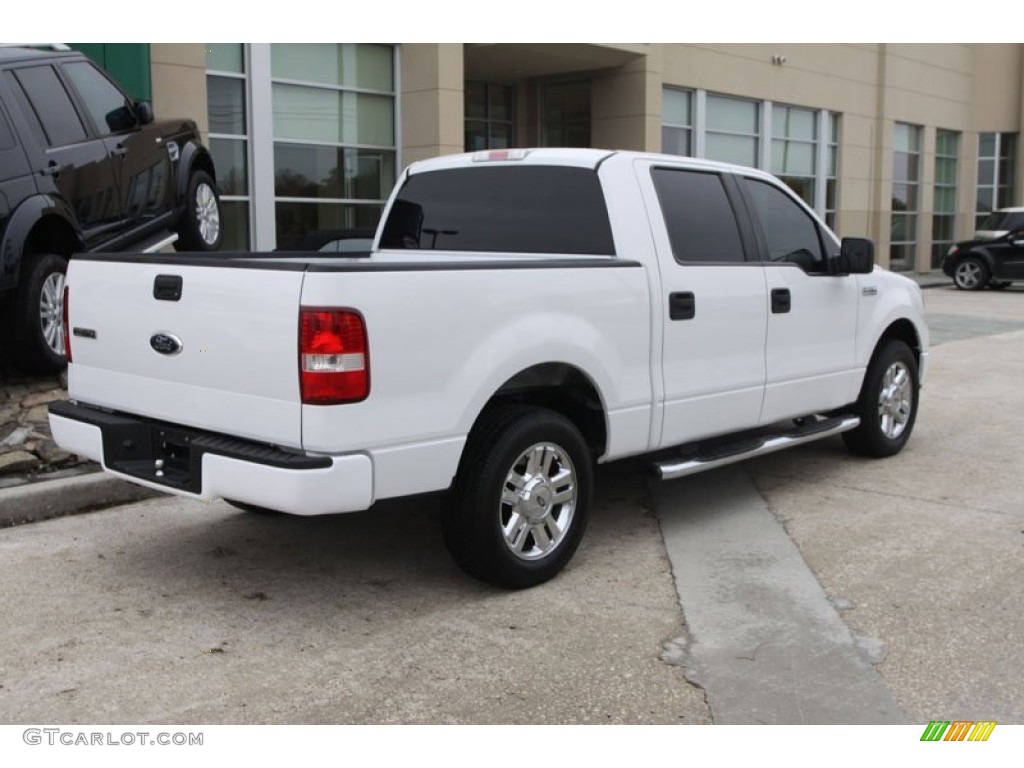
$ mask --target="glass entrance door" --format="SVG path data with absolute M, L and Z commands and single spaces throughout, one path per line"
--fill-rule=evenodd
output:
M 591 147 L 591 83 L 587 80 L 581 81 L 543 84 L 541 88 L 541 146 Z

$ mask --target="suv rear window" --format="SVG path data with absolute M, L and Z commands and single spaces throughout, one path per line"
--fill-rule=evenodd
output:
M 595 171 L 582 168 L 546 166 L 501 166 L 448 169 L 412 175 L 402 187 L 389 214 L 381 239 L 381 248 L 592 255 L 614 255 L 615 251 L 605 200 Z
M 977 228 L 980 231 L 1015 231 L 1024 229 L 1024 213 L 1018 212 L 993 211 Z

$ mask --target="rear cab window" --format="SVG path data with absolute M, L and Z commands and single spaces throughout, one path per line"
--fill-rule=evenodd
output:
M 596 171 L 586 168 L 555 166 L 503 165 L 439 170 L 411 174 L 396 196 L 381 235 L 380 248 L 388 249 L 439 250 L 461 252 L 527 253 L 614 256 L 615 248 L 604 195 Z
M 681 264 L 694 263 L 713 264 L 745 262 L 745 253 L 736 214 L 725 188 L 722 176 L 714 172 L 664 168 L 652 168 L 652 178 L 664 219 L 674 258 Z

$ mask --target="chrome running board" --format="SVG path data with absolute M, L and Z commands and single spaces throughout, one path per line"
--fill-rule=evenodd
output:
M 654 464 L 655 471 L 659 479 L 668 480 L 686 476 L 828 437 L 856 428 L 860 423 L 859 417 L 842 416 L 809 423 L 781 433 L 764 435 L 743 440 L 733 446 L 724 445 L 719 448 L 682 458 L 668 459 Z

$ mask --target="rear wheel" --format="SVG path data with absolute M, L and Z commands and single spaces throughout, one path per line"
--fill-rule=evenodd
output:
M 853 453 L 878 458 L 894 455 L 902 449 L 910 437 L 916 419 L 919 395 L 918 367 L 910 348 L 903 341 L 889 340 L 880 347 L 867 371 L 856 411 L 861 420 L 859 427 L 843 433 L 844 442 Z
M 959 290 L 980 290 L 989 282 L 990 274 L 987 266 L 983 261 L 975 257 L 968 257 L 959 262 L 954 269 L 953 276 L 954 283 Z
M 459 566 L 470 575 L 499 586 L 516 589 L 530 587 L 551 579 L 569 562 L 581 540 L 586 526 L 592 490 L 592 463 L 588 447 L 576 426 L 561 414 L 543 408 L 509 405 L 486 414 L 469 437 L 456 479 L 454 491 L 441 520 L 446 546 Z
M 11 330 L 11 355 L 14 363 L 31 372 L 56 373 L 66 367 L 65 344 L 63 332 L 63 309 L 65 276 L 67 269 L 67 260 L 56 254 L 40 254 L 26 257 L 22 262 L 19 283 L 14 296 L 6 309 L 7 325 Z

